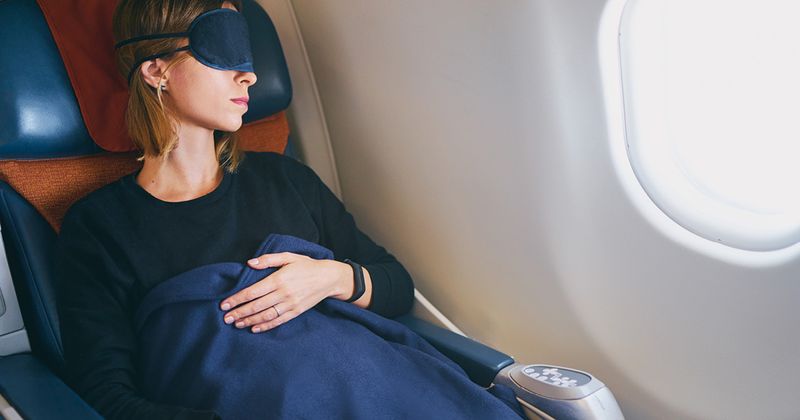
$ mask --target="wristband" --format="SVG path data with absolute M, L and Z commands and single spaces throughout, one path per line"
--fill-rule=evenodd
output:
M 355 286 L 353 296 L 344 302 L 350 303 L 355 301 L 362 297 L 366 290 L 364 277 L 362 272 L 361 265 L 349 259 L 345 259 L 344 262 L 348 264 L 352 267 L 354 275 L 354 282 Z

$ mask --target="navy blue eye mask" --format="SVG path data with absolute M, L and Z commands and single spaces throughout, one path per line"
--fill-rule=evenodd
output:
M 198 61 L 209 67 L 221 70 L 232 70 L 254 72 L 253 61 L 247 24 L 243 15 L 235 10 L 224 8 L 211 10 L 200 15 L 193 21 L 186 32 L 153 34 L 134 37 L 114 44 L 116 49 L 128 44 L 145 40 L 167 38 L 188 37 L 189 45 L 177 49 L 141 58 L 133 66 L 128 76 L 129 85 L 133 74 L 143 62 L 165 56 L 180 51 L 190 51 Z

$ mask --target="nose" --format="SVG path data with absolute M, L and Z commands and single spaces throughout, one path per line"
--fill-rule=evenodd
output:
M 257 80 L 257 75 L 253 72 L 240 72 L 237 76 L 238 80 L 236 81 L 241 84 L 245 84 L 249 87 L 255 84 Z

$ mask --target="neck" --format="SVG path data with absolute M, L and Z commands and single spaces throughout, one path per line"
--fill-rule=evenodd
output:
M 213 131 L 205 130 L 197 130 L 193 133 L 183 131 L 179 136 L 179 145 L 165 157 L 157 157 L 145 156 L 144 164 L 142 169 L 136 178 L 137 183 L 149 193 L 155 197 L 164 201 L 187 201 L 207 194 L 215 189 L 223 179 L 223 171 L 220 167 L 215 154 L 213 135 Z

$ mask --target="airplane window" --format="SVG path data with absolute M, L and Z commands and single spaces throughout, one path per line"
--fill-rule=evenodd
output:
M 736 248 L 755 251 L 777 250 L 800 242 L 800 194 L 797 187 L 800 176 L 800 47 L 799 2 L 786 0 L 630 0 L 626 3 L 619 29 L 619 44 L 622 90 L 628 158 L 639 182 L 656 205 L 673 220 L 697 235 Z

